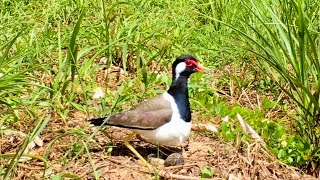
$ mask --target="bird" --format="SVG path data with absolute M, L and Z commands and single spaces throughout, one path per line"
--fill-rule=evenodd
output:
M 174 146 L 181 145 L 189 136 L 191 129 L 191 114 L 188 89 L 188 78 L 194 73 L 202 71 L 205 69 L 193 55 L 181 55 L 172 63 L 172 83 L 167 91 L 149 100 L 143 102 L 132 109 L 114 114 L 110 116 L 91 119 L 89 122 L 95 126 L 107 125 L 108 126 L 114 126 L 128 129 L 132 131 L 131 134 L 124 138 L 124 143 L 128 149 L 130 149 L 149 169 L 151 166 L 132 146 L 129 142 L 131 138 L 138 134 L 144 139 L 154 144 L 170 146 Z

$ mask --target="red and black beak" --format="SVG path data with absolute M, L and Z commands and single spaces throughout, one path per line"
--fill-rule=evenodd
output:
M 198 66 L 194 69 L 198 72 L 203 72 L 207 69 L 205 67 L 198 63 L 197 64 L 196 66 Z

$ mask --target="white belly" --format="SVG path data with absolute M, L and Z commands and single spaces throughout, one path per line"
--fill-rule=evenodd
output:
M 140 134 L 144 138 L 149 141 L 160 145 L 168 145 L 173 146 L 178 145 L 184 142 L 188 137 L 190 133 L 191 127 L 191 122 L 186 122 L 180 117 L 178 109 L 174 101 L 174 98 L 170 95 L 167 93 L 163 93 L 163 97 L 171 103 L 172 112 L 172 116 L 170 121 L 167 123 L 154 130 L 136 130 L 136 132 Z
M 190 133 L 191 127 L 191 122 L 186 122 L 180 119 L 178 120 L 180 121 L 174 120 L 172 120 L 168 123 L 154 130 L 136 130 L 136 132 L 140 134 L 144 138 L 148 141 L 161 145 L 168 145 L 173 146 L 178 145 L 184 142 L 188 137 Z

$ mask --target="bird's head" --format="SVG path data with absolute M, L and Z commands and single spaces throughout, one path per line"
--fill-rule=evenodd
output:
M 198 63 L 197 59 L 194 57 L 190 55 L 182 55 L 175 60 L 172 66 L 172 69 L 173 79 L 178 79 L 178 77 L 183 76 L 189 77 L 191 74 L 196 72 L 203 71 L 204 69 L 204 67 Z

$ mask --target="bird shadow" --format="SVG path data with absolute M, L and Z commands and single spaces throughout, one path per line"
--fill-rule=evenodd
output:
M 145 158 L 150 157 L 157 157 L 162 159 L 166 159 L 170 154 L 175 153 L 182 153 L 182 148 L 173 147 L 165 146 L 159 146 L 147 143 L 142 143 L 138 140 L 139 141 L 130 141 L 130 143 L 141 156 Z M 132 157 L 137 158 L 132 151 L 128 149 L 126 145 L 122 142 L 114 142 L 113 141 L 112 146 L 111 156 L 128 156 Z

